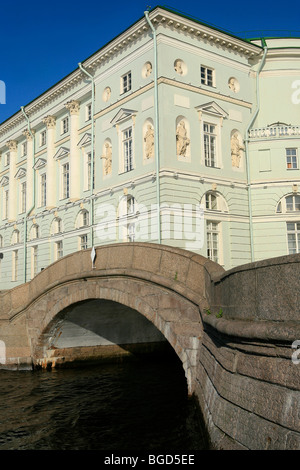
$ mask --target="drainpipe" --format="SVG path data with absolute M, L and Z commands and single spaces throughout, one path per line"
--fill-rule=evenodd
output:
M 94 112 L 95 112 L 94 108 L 95 88 L 94 81 L 94 77 L 88 72 L 84 69 L 81 63 L 79 63 L 79 68 L 91 79 L 92 85 L 92 123 L 91 146 L 92 147 L 91 154 L 91 180 L 90 184 L 91 192 L 91 212 L 90 216 L 91 230 L 91 247 L 94 247 L 94 235 L 93 231 L 94 219 L 94 200 L 93 196 L 94 184 L 94 153 L 95 155 L 94 148 Z
M 33 170 L 34 171 L 33 178 L 33 203 L 29 210 L 26 213 L 24 217 L 24 234 L 23 238 L 24 242 L 24 259 L 23 263 L 24 277 L 24 283 L 28 282 L 27 281 L 27 223 L 28 217 L 35 206 L 36 181 L 36 178 L 34 166 L 33 164 Z M 27 122 L 27 127 L 32 139 L 32 141 L 33 163 L 34 163 L 35 153 L 35 140 L 32 132 L 30 126 L 30 122 L 28 117 L 24 110 L 24 108 L 22 105 L 21 110 Z M 27 187 L 26 190 L 27 192 Z
M 154 50 L 154 89 L 155 105 L 154 103 L 155 111 L 155 150 L 156 172 L 156 182 L 157 216 L 158 238 L 158 243 L 161 244 L 161 228 L 160 205 L 160 177 L 159 173 L 160 169 L 159 150 L 159 129 L 158 106 L 158 75 L 157 52 L 157 42 L 156 31 L 154 27 L 149 18 L 149 12 L 145 11 L 144 13 L 147 21 L 151 29 L 153 34 Z
M 253 232 L 252 208 L 251 193 L 251 184 L 250 171 L 249 150 L 248 146 L 249 138 L 249 131 L 259 112 L 260 108 L 259 85 L 259 75 L 264 65 L 267 52 L 267 47 L 266 43 L 264 39 L 262 39 L 264 49 L 264 53 L 259 67 L 256 76 L 256 110 L 251 120 L 246 129 L 245 142 L 245 153 L 247 172 L 248 201 L 249 213 L 250 237 L 251 258 L 251 262 L 255 261 L 254 260 L 254 253 Z

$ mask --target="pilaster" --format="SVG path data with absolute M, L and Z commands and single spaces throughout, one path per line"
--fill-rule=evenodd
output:
M 33 140 L 35 132 L 34 129 L 30 131 L 26 129 L 23 133 L 27 140 L 27 163 L 26 180 L 27 184 L 26 185 L 26 200 L 29 208 L 33 207 L 35 202 L 34 199 L 33 189 L 34 185 L 34 151 Z M 33 139 L 32 137 L 33 134 Z
M 70 113 L 70 200 L 74 201 L 80 198 L 80 158 L 80 154 L 78 146 L 77 146 L 79 138 L 78 135 L 79 123 L 79 119 L 80 101 L 73 100 L 66 103 L 66 107 Z
M 54 157 L 55 149 L 54 145 L 55 141 L 55 133 L 56 117 L 48 115 L 42 120 L 46 124 L 47 130 L 47 172 L 46 199 L 47 199 L 46 203 L 48 210 L 56 206 L 56 163 L 53 157 Z
M 9 170 L 9 192 L 8 215 L 8 221 L 11 222 L 16 220 L 17 208 L 17 182 L 15 177 L 16 171 L 17 149 L 17 141 L 13 140 L 9 140 L 6 145 L 7 145 L 10 153 Z

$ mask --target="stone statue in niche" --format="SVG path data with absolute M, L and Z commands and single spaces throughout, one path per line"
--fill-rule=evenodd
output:
M 111 173 L 112 167 L 112 148 L 108 142 L 105 143 L 105 148 L 104 153 L 101 157 L 104 161 L 104 174 L 107 175 L 110 173 Z
M 235 79 L 237 78 L 231 77 L 228 82 L 228 85 L 231 91 L 234 91 L 232 92 L 237 93 L 239 90 L 239 84 L 237 80 Z
M 144 73 L 145 77 L 151 76 L 150 75 L 152 72 L 152 64 L 149 62 L 148 61 L 145 65 Z
M 177 126 L 176 135 L 176 139 L 177 155 L 179 156 L 183 156 L 185 157 L 187 152 L 187 148 L 190 143 L 190 139 L 187 136 L 187 132 L 184 121 L 182 119 Z
M 154 130 L 150 123 L 147 126 L 147 130 L 144 137 L 145 147 L 145 155 L 146 159 L 149 159 L 154 157 Z
M 103 93 L 103 101 L 106 102 L 109 100 L 111 95 L 111 91 L 110 87 L 106 87 Z
M 181 60 L 179 59 L 178 58 L 175 62 L 174 67 L 175 71 L 180 75 L 183 75 L 183 66 L 182 66 L 183 64 Z
M 231 152 L 232 166 L 238 168 L 240 167 L 240 163 L 244 147 L 241 143 L 237 132 L 236 132 L 232 135 L 231 140 Z

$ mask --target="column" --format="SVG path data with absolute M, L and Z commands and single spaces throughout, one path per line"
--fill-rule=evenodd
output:
M 34 181 L 34 149 L 32 135 L 34 136 L 35 132 L 34 130 L 31 130 L 31 134 L 27 129 L 23 131 L 23 135 L 25 135 L 27 140 L 27 160 L 26 183 L 26 200 L 27 210 L 32 208 L 35 204 L 33 191 Z
M 8 214 L 8 221 L 11 222 L 16 220 L 17 208 L 17 180 L 15 179 L 16 171 L 17 149 L 17 142 L 13 140 L 9 140 L 7 144 L 10 154 L 9 173 L 9 191 Z
M 79 117 L 80 101 L 72 100 L 65 105 L 70 113 L 70 201 L 77 201 L 80 197 L 80 167 L 81 169 L 80 160 L 80 154 L 79 149 L 77 145 L 79 140 L 78 135 L 79 121 Z
M 57 206 L 56 205 L 56 162 L 54 159 L 55 149 L 54 145 L 55 141 L 55 130 L 56 118 L 49 115 L 42 120 L 46 124 L 47 130 L 47 159 L 46 192 L 46 203 L 47 209 L 50 209 Z

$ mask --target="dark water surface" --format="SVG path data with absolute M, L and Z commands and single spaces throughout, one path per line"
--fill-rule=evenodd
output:
M 134 362 L 89 366 L 73 369 L 61 369 L 49 371 L 10 371 L 0 370 L 0 450 L 124 450 L 128 449 L 145 451 L 152 450 L 178 451 L 189 450 L 206 450 L 207 446 L 203 428 L 194 402 L 187 398 L 186 382 L 181 364 L 176 361 L 143 360 Z

